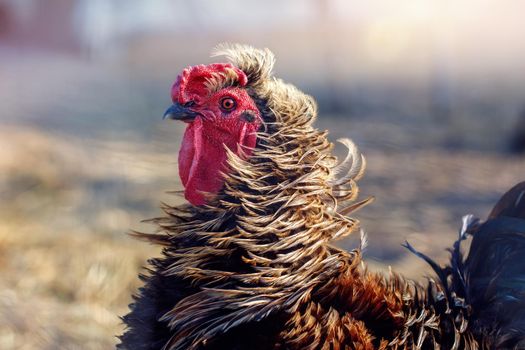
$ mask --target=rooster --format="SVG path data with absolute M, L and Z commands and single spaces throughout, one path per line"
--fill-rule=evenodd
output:
M 152 220 L 159 230 L 152 234 L 134 233 L 138 237 L 163 246 L 162 257 L 149 260 L 149 270 L 140 277 L 145 283 L 134 298 L 130 313 L 122 318 L 128 328 L 120 338 L 119 349 L 498 349 L 525 348 L 525 214 L 525 183 L 519 184 L 503 197 L 485 222 L 467 216 L 451 252 L 449 265 L 442 267 L 406 243 L 406 247 L 428 262 L 438 277 L 424 286 L 391 273 L 387 276 L 367 271 L 361 257 L 362 246 L 348 252 L 330 243 L 357 230 L 360 223 L 347 215 L 368 203 L 369 199 L 357 201 L 357 181 L 364 173 L 365 161 L 350 140 L 340 140 L 348 149 L 348 156 L 339 163 L 326 134 L 312 127 L 316 114 L 316 104 L 310 96 L 272 76 L 274 57 L 271 51 L 236 45 L 222 47 L 217 54 L 226 55 L 230 62 L 188 67 L 179 75 L 171 91 L 173 103 L 164 118 L 184 121 L 186 127 L 179 156 L 179 171 L 188 205 L 164 206 L 165 216 Z M 473 237 L 468 257 L 463 257 L 460 245 L 469 236 Z

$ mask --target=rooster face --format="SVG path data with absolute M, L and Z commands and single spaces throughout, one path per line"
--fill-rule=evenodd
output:
M 244 87 L 247 83 L 247 77 L 242 71 L 228 64 L 211 64 L 186 68 L 178 77 L 172 89 L 171 93 L 173 104 L 166 112 L 163 118 L 182 120 L 187 124 L 179 154 L 179 174 L 185 189 L 185 198 L 194 205 L 201 205 L 206 203 L 206 193 L 215 194 L 222 188 L 224 182 L 222 172 L 227 170 L 227 156 L 226 147 L 238 155 L 249 155 L 256 144 L 256 132 L 261 124 L 260 112 Z

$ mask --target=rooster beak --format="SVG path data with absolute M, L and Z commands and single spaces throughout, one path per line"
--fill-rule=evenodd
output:
M 198 113 L 193 111 L 186 107 L 184 107 L 177 103 L 174 104 L 168 108 L 164 114 L 163 119 L 168 119 L 179 120 L 187 122 L 192 122 L 198 114 Z

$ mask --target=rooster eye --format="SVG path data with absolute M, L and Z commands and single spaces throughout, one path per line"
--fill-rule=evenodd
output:
M 227 112 L 231 111 L 236 107 L 236 103 L 234 99 L 230 97 L 226 97 L 222 99 L 221 98 L 220 105 L 223 110 Z

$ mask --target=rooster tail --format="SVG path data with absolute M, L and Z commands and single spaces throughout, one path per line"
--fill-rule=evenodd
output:
M 466 282 L 467 302 L 472 307 L 471 324 L 478 332 L 490 335 L 491 347 L 499 348 L 525 348 L 525 181 L 515 186 L 504 195 L 495 206 L 488 218 L 484 223 L 472 229 L 473 238 L 469 253 L 464 265 L 464 274 Z
M 465 317 L 466 323 L 461 322 L 484 348 L 510 349 L 525 348 L 525 181 L 515 186 L 502 196 L 484 223 L 470 215 L 465 216 L 457 240 L 449 251 L 451 255 L 449 265 L 441 266 L 429 257 L 419 252 L 407 242 L 404 246 L 428 263 L 437 274 L 440 293 L 430 292 L 428 301 L 436 310 L 445 309 L 445 314 Z M 472 235 L 472 241 L 467 257 L 462 256 L 462 242 Z M 447 304 L 445 308 L 437 307 L 444 302 Z M 456 329 L 463 328 L 456 325 Z

